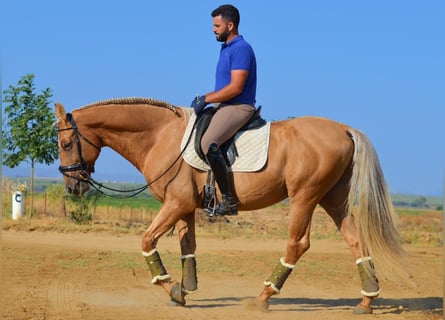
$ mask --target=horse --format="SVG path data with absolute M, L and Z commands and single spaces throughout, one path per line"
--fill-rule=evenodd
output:
M 317 205 L 321 206 L 333 220 L 353 255 L 360 275 L 362 300 L 351 310 L 358 315 L 372 313 L 371 303 L 381 292 L 376 270 L 385 275 L 394 275 L 405 269 L 404 260 L 405 252 L 400 242 L 394 210 L 376 151 L 367 136 L 359 130 L 326 118 L 305 116 L 281 121 L 273 121 L 270 125 L 269 150 L 264 167 L 256 172 L 233 172 L 237 197 L 240 211 L 260 209 L 287 199 L 289 203 L 288 238 L 285 251 L 253 302 L 261 309 L 269 310 L 269 298 L 279 293 L 289 275 L 302 255 L 310 248 L 310 231 L 312 215 Z M 203 188 L 208 173 L 188 165 L 181 155 L 181 139 L 184 134 L 192 109 L 174 105 L 157 99 L 129 97 L 103 100 L 76 109 L 68 114 L 61 103 L 55 103 L 55 114 L 57 119 L 60 166 L 67 192 L 72 195 L 81 195 L 88 191 L 95 163 L 103 147 L 109 147 L 125 158 L 143 174 L 153 196 L 162 202 L 161 208 L 142 236 L 142 254 L 152 275 L 151 283 L 163 287 L 171 301 L 179 305 L 186 305 L 186 296 L 197 291 L 195 212 L 202 208 Z M 159 238 L 174 227 L 178 229 L 182 268 L 182 280 L 176 281 L 169 275 L 156 248 Z

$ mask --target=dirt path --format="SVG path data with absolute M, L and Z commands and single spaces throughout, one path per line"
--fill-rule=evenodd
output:
M 311 249 L 298 264 L 286 283 L 281 294 L 271 299 L 270 311 L 266 313 L 250 309 L 246 301 L 260 292 L 263 280 L 267 277 L 278 262 L 285 244 L 284 240 L 234 239 L 228 240 L 198 239 L 199 292 L 187 297 L 187 307 L 168 307 L 168 298 L 161 288 L 150 284 L 150 275 L 139 252 L 140 240 L 139 236 L 82 233 L 66 234 L 50 232 L 28 232 L 2 231 L 2 274 L 1 307 L 4 319 L 216 319 L 311 319 L 328 319 L 332 320 L 357 319 L 361 317 L 352 315 L 351 309 L 359 300 L 359 279 L 351 255 L 342 241 L 330 240 L 314 240 Z M 399 286 L 382 280 L 383 293 L 375 303 L 373 319 L 442 319 L 443 277 L 442 248 L 406 247 L 413 255 L 408 262 L 417 287 Z M 160 242 L 158 248 L 170 273 L 175 279 L 179 278 L 179 247 L 176 238 L 164 238 Z

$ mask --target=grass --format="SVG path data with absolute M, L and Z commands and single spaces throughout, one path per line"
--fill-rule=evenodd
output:
M 428 245 L 436 247 L 442 246 L 443 242 L 443 212 L 436 210 L 421 210 L 417 209 L 397 208 L 399 227 L 403 242 L 415 245 Z
M 96 206 L 101 207 L 107 207 L 107 206 L 115 208 L 144 208 L 148 210 L 153 210 L 158 211 L 163 204 L 149 194 L 143 194 L 133 198 L 123 199 L 105 197 L 101 197 L 96 201 Z
M 412 216 L 431 215 L 440 215 L 442 212 L 438 210 L 428 209 L 424 209 L 406 208 L 396 208 L 397 215 L 400 216 Z

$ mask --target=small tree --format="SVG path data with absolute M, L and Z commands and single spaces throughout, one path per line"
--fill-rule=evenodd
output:
M 91 192 L 86 195 L 80 196 L 68 196 L 67 198 L 70 203 L 74 206 L 74 210 L 70 211 L 70 216 L 71 220 L 78 224 L 82 225 L 91 223 L 93 219 L 93 212 L 95 211 L 96 203 L 101 194 L 97 193 Z
M 2 138 L 3 164 L 11 168 L 18 166 L 23 161 L 30 163 L 31 167 L 30 187 L 31 201 L 31 205 L 30 218 L 33 213 L 33 203 L 34 171 L 36 163 L 52 164 L 58 158 L 57 133 L 57 129 L 52 125 L 55 119 L 52 110 L 49 106 L 50 100 L 52 93 L 50 88 L 43 89 L 40 95 L 35 93 L 34 74 L 27 74 L 20 79 L 16 87 L 12 86 L 4 90 L 5 116 L 2 121 Z

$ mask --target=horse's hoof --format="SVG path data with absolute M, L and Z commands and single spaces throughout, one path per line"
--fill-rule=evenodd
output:
M 269 304 L 266 302 L 262 302 L 257 299 L 253 298 L 248 298 L 243 301 L 243 306 L 249 310 L 255 310 L 263 312 L 268 312 Z
M 173 287 L 170 293 L 170 297 L 171 299 L 169 305 L 174 306 L 185 306 L 186 302 L 185 298 L 185 294 L 183 293 L 181 289 L 181 285 L 178 283 L 176 283 Z
M 353 314 L 359 315 L 366 314 L 372 314 L 372 309 L 370 307 L 359 304 L 355 306 L 353 310 Z
M 268 312 L 269 310 L 269 306 L 268 302 L 258 301 L 258 300 L 256 301 L 257 309 L 264 312 Z
M 168 302 L 168 306 L 175 307 L 179 307 L 177 306 L 181 307 L 185 306 L 185 301 L 182 303 L 176 301 L 172 299 Z

